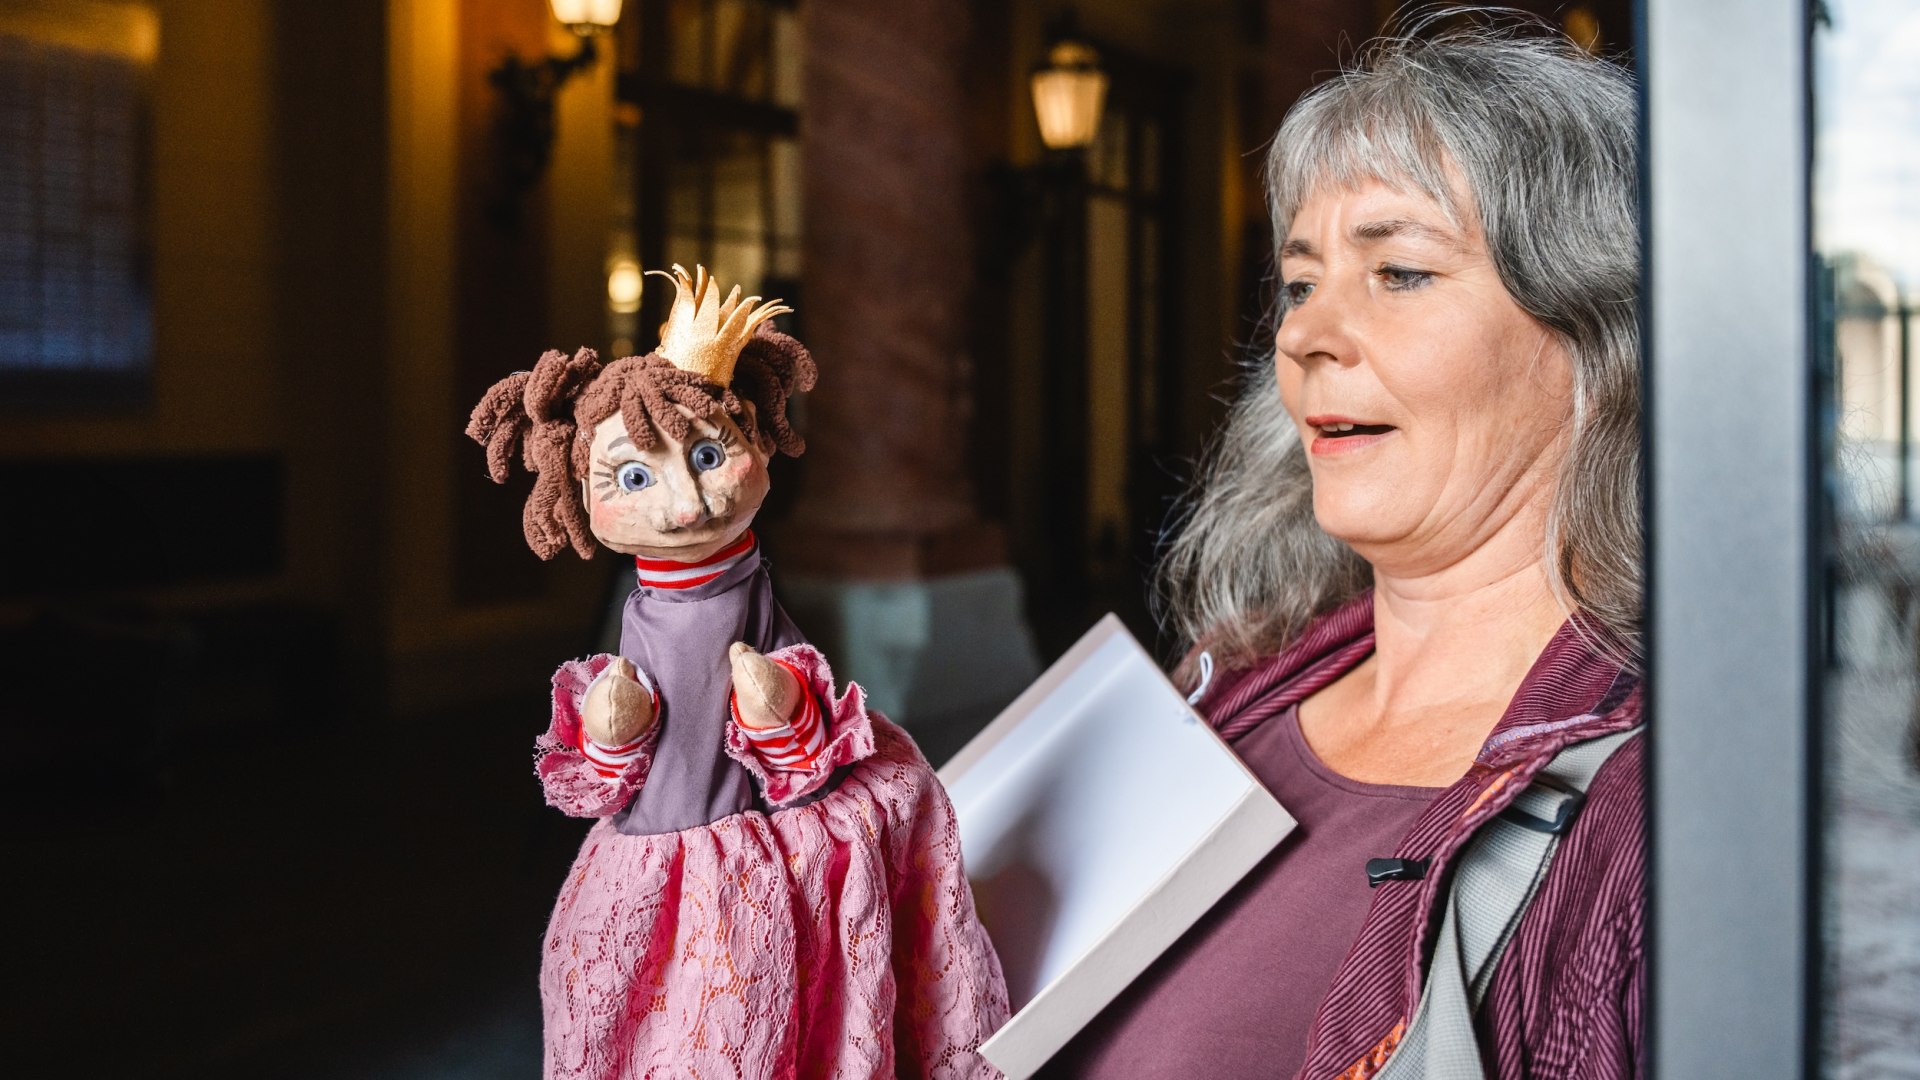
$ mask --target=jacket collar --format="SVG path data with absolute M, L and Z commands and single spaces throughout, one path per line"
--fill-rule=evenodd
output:
M 1564 622 L 1530 669 L 1476 757 L 1475 770 L 1500 770 L 1526 759 L 1555 752 L 1567 743 L 1623 729 L 1639 722 L 1636 674 L 1595 650 L 1588 632 L 1576 625 L 1577 616 Z M 1222 676 L 1201 700 L 1201 710 L 1229 742 L 1329 685 L 1355 667 L 1373 651 L 1373 595 L 1369 589 L 1315 620 L 1296 641 L 1271 659 L 1244 671 Z

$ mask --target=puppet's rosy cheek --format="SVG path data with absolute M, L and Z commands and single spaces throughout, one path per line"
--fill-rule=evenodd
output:
M 619 522 L 621 516 L 618 510 L 605 500 L 594 498 L 589 507 L 591 529 L 597 533 L 603 533 Z

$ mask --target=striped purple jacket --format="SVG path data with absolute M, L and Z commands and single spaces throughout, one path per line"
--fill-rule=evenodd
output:
M 1644 1076 L 1644 738 L 1632 738 L 1603 766 L 1491 982 L 1476 1025 L 1488 1077 L 1593 1080 Z M 1375 891 L 1367 917 L 1314 1019 L 1300 1080 L 1364 1080 L 1378 1071 L 1397 1044 L 1417 1003 L 1451 862 L 1477 826 L 1507 806 L 1540 767 L 1567 743 L 1628 728 L 1642 721 L 1638 679 L 1589 649 L 1570 624 L 1561 628 L 1531 669 L 1466 775 L 1439 795 L 1417 819 L 1393 856 L 1431 860 L 1424 880 L 1385 883 Z M 1354 599 L 1318 621 L 1292 647 L 1254 668 L 1222 676 L 1208 691 L 1201 708 L 1230 742 L 1332 682 L 1372 652 L 1371 594 Z

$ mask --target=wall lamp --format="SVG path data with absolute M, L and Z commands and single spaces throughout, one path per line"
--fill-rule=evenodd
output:
M 1079 34 L 1070 14 L 1056 23 L 1045 63 L 1034 71 L 1029 82 L 1042 141 L 1052 150 L 1081 149 L 1091 144 L 1098 133 L 1109 82 L 1107 74 L 1100 68 L 1098 54 L 1094 47 Z
M 1068 10 L 1049 23 L 1045 58 L 1030 74 L 1030 86 L 1038 129 L 1046 150 L 1040 160 L 1022 167 L 1000 162 L 988 169 L 989 215 L 999 226 L 987 231 L 986 255 L 997 264 L 1011 261 L 1042 233 L 1055 228 L 1079 206 L 1087 182 L 1084 151 L 1094 143 L 1100 129 L 1110 81 L 1100 64 L 1099 52 Z
M 489 80 L 500 93 L 502 102 L 497 131 L 502 184 L 495 207 L 496 217 L 509 222 L 516 214 L 521 198 L 538 183 L 550 163 L 555 133 L 555 99 L 558 91 L 570 78 L 592 65 L 597 57 L 596 38 L 611 31 L 619 19 L 623 0 L 549 0 L 553 16 L 579 38 L 579 48 L 570 56 L 549 56 L 527 62 L 511 52 L 489 75 Z

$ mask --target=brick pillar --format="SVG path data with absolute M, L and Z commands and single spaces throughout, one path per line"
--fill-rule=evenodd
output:
M 980 519 L 966 459 L 973 375 L 965 353 L 975 265 L 968 185 L 972 108 L 966 78 L 971 6 L 951 0 L 834 0 L 801 6 L 805 61 L 803 117 L 805 336 L 821 367 L 820 386 L 806 401 L 804 480 L 792 521 L 769 540 L 784 594 L 797 620 L 889 714 L 904 720 L 936 763 L 1022 689 L 1038 670 L 1023 617 L 1020 582 L 1007 563 L 1003 532 Z
M 808 398 L 806 484 L 794 523 L 808 543 L 786 558 L 835 576 L 902 579 L 1005 564 L 1004 543 L 979 520 L 964 457 L 971 392 L 964 347 L 974 265 L 967 186 L 969 102 L 961 68 L 969 27 L 968 6 L 947 0 L 835 0 L 801 7 L 805 43 L 804 264 L 806 339 L 822 365 L 821 387 Z

